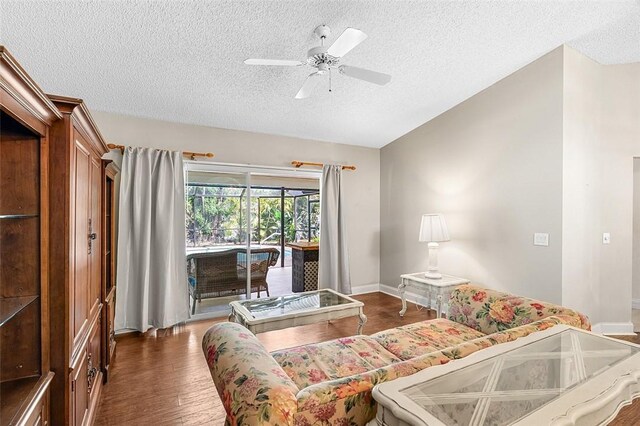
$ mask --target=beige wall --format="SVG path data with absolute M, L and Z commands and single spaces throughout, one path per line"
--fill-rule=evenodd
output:
M 381 158 L 381 283 L 397 286 L 399 274 L 426 269 L 427 248 L 417 241 L 420 214 L 430 212 L 443 212 L 449 223 L 452 241 L 441 244 L 440 266 L 443 272 L 466 277 L 479 284 L 570 306 L 585 313 L 604 330 L 621 330 L 630 322 L 632 288 L 633 198 L 633 156 L 640 156 L 640 64 L 602 66 L 569 48 L 560 47 L 382 149 Z M 533 232 L 550 232 L 550 247 L 533 247 Z M 603 232 L 611 232 L 611 244 L 602 245 Z M 635 257 L 635 268 L 640 271 L 640 259 Z M 640 282 L 636 290 L 640 297 Z
M 633 233 L 632 282 L 632 293 L 634 299 L 640 299 L 640 157 L 636 157 L 634 160 L 634 184 Z
M 599 142 L 595 120 L 586 117 L 596 117 L 599 106 L 600 93 L 598 89 L 599 67 L 587 58 L 568 47 L 565 51 L 564 100 L 564 126 L 563 165 L 564 169 L 563 188 L 563 252 L 563 303 L 571 300 L 575 308 L 589 315 L 593 322 L 599 316 L 600 302 L 599 293 L 600 283 L 596 278 L 600 273 L 600 261 L 594 261 L 593 257 L 600 258 L 602 251 L 602 230 L 597 196 L 603 189 L 593 173 L 594 168 L 599 170 L 601 164 L 598 158 Z M 619 244 L 620 240 L 614 234 L 615 243 Z
M 427 265 L 427 246 L 417 241 L 421 213 L 444 212 L 452 240 L 441 244 L 440 267 L 442 272 L 468 278 L 478 284 L 559 303 L 561 298 L 562 146 L 562 48 L 548 54 L 383 148 L 381 154 L 381 283 L 393 286 L 398 284 L 400 274 L 425 270 Z M 550 233 L 550 246 L 544 247 L 532 245 L 534 232 Z
M 355 287 L 379 283 L 379 206 L 380 169 L 379 165 L 380 151 L 375 149 L 231 130 L 166 122 L 100 112 L 94 112 L 93 116 L 108 142 L 130 146 L 149 147 L 172 150 L 183 150 L 200 152 L 209 151 L 216 153 L 216 162 L 287 167 L 294 160 L 356 164 L 356 172 L 345 172 L 350 255 L 352 285 Z
M 594 323 L 627 323 L 631 320 L 633 207 L 633 156 L 640 152 L 640 64 L 622 65 L 601 65 L 565 46 L 564 66 L 563 234 L 563 302 L 588 314 Z M 611 244 L 603 245 L 602 239 L 604 231 L 611 233 Z

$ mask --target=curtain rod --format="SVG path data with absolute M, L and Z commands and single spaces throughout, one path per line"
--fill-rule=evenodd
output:
M 195 157 L 202 157 L 213 158 L 215 154 L 211 153 L 202 153 L 187 151 L 183 151 L 182 155 L 188 157 L 192 160 L 195 160 Z M 108 143 L 107 145 L 109 149 L 119 149 L 123 154 L 126 147 L 124 145 L 120 145 Z
M 295 168 L 299 168 L 304 165 L 313 166 L 323 167 L 325 165 L 322 163 L 312 162 L 292 161 L 291 163 Z M 356 166 L 352 165 L 343 165 L 342 168 L 344 170 L 351 170 L 355 171 L 356 170 Z

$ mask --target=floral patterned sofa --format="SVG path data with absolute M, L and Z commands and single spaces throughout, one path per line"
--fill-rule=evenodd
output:
M 376 384 L 415 373 L 430 366 L 442 364 L 496 344 L 511 341 L 534 332 L 562 323 L 590 330 L 590 324 L 585 316 L 564 307 L 465 284 L 454 290 L 450 298 L 449 319 L 434 319 L 383 331 L 370 336 L 361 335 L 293 348 L 269 353 L 252 333 L 236 323 L 219 323 L 210 328 L 203 338 L 203 348 L 211 374 L 227 414 L 226 425 L 363 425 L 375 417 L 377 407 L 370 392 Z

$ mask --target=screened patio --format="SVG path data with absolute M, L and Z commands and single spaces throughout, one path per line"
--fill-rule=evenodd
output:
M 249 190 L 245 185 L 232 183 L 217 183 L 188 181 L 186 188 L 186 251 L 188 260 L 196 257 L 219 256 L 230 251 L 237 252 L 237 271 L 249 267 L 246 255 L 249 240 L 251 251 L 252 297 L 265 296 L 267 291 L 271 297 L 291 293 L 291 248 L 287 247 L 288 243 L 302 241 L 317 241 L 319 234 L 320 215 L 319 188 L 311 188 L 252 186 Z M 215 311 L 227 306 L 229 300 L 247 297 L 242 290 L 237 292 L 216 293 L 200 300 L 196 309 L 196 296 L 192 293 L 191 300 L 196 314 Z M 263 276 L 256 266 L 255 254 L 277 250 L 277 261 L 269 265 Z M 254 283 L 254 276 L 266 279 L 264 285 Z M 237 279 L 241 280 L 243 276 L 240 272 Z M 221 271 L 220 266 L 214 266 Z

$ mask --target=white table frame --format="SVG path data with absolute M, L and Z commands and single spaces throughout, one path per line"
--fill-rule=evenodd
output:
M 402 304 L 402 308 L 399 313 L 402 318 L 406 312 L 407 308 L 405 293 L 407 287 L 412 288 L 426 295 L 428 303 L 427 308 L 431 310 L 431 301 L 435 298 L 438 318 L 443 312 L 447 317 L 448 311 L 448 303 L 446 304 L 447 310 L 442 309 L 443 302 L 448 301 L 451 293 L 455 287 L 471 282 L 466 279 L 443 274 L 441 279 L 436 279 L 426 278 L 423 271 L 418 273 L 406 274 L 401 275 L 401 282 L 398 287 L 398 291 L 401 297 Z
M 261 318 L 254 318 L 250 311 L 243 305 L 246 301 L 236 301 L 230 302 L 231 312 L 229 315 L 229 321 L 234 321 L 244 326 L 255 334 L 270 331 L 292 327 L 312 324 L 324 321 L 329 321 L 356 316 L 359 318 L 357 334 L 361 334 L 367 318 L 363 311 L 364 303 L 336 291 L 329 289 L 324 289 L 313 291 L 292 294 L 298 296 L 323 292 L 330 292 L 343 299 L 347 299 L 349 303 L 319 308 L 300 310 L 295 311 L 285 314 Z M 274 300 L 279 297 L 269 297 L 258 299 L 252 299 L 252 301 L 261 300 Z
M 513 423 L 519 426 L 537 426 L 542 424 L 558 426 L 581 425 L 603 425 L 613 420 L 622 407 L 631 404 L 634 399 L 640 397 L 640 352 L 623 361 L 619 362 L 601 373 L 567 390 L 550 402 Z M 377 425 L 384 426 L 390 424 L 402 426 L 408 425 L 427 426 L 445 426 L 441 421 L 401 392 L 406 388 L 435 379 L 446 374 L 474 364 L 570 329 L 583 333 L 590 332 L 564 325 L 558 325 L 546 330 L 534 333 L 511 342 L 496 345 L 476 352 L 464 358 L 439 366 L 430 367 L 413 375 L 398 379 L 375 386 L 373 390 L 373 397 L 379 404 L 377 419 Z M 579 344 L 573 344 L 573 355 L 579 362 L 589 351 L 582 351 Z M 593 334 L 599 338 L 613 340 L 618 343 L 640 348 L 638 344 Z M 530 390 L 512 392 L 533 392 Z M 390 417 L 387 424 L 385 417 Z

